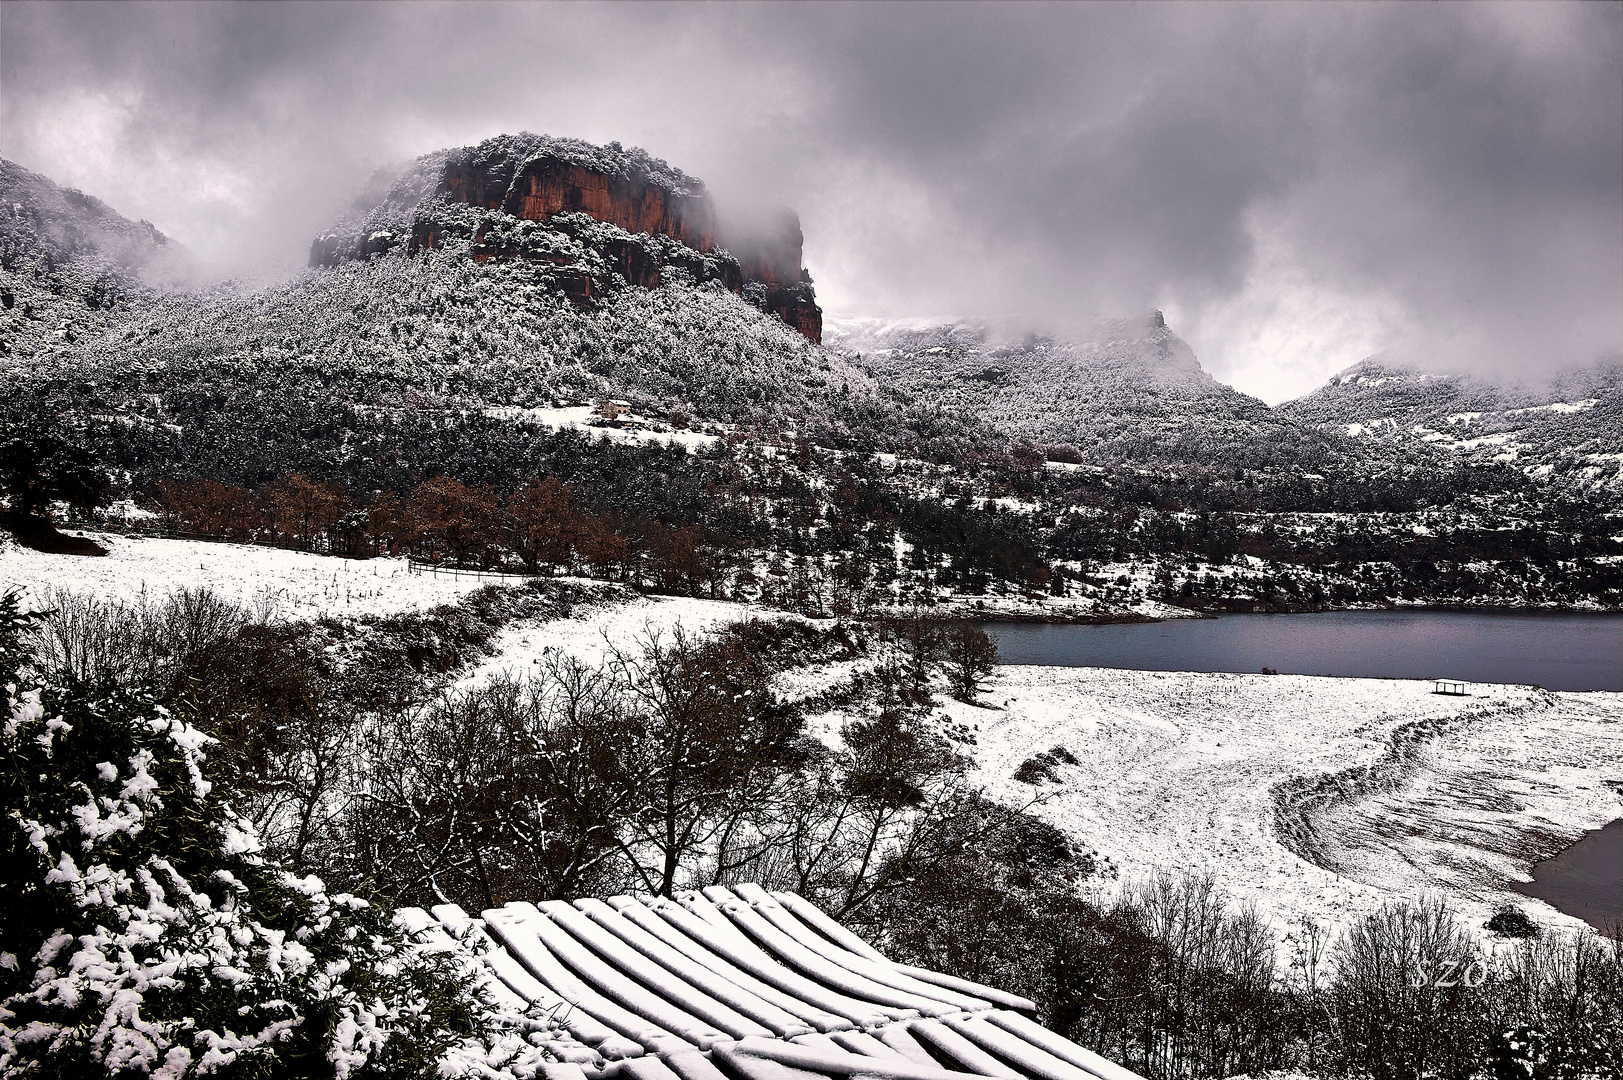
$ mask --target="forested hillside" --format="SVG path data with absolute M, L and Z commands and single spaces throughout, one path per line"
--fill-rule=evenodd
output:
M 1144 319 L 1099 319 L 1076 341 L 1033 334 L 1010 336 L 983 322 L 967 321 L 928 326 L 868 324 L 858 321 L 830 325 L 829 342 L 840 353 L 917 400 L 964 408 L 1007 434 L 1044 445 L 1055 456 L 1105 466 L 1228 468 L 1345 474 L 1379 470 L 1379 462 L 1337 433 L 1320 432 L 1274 412 L 1265 403 L 1220 384 L 1201 368 L 1192 351 L 1157 312 Z
M 160 291 L 141 276 L 168 245 L 94 201 L 7 166 L 15 200 L 5 274 L 0 416 L 12 432 L 54 432 L 86 446 L 109 468 L 115 488 L 169 530 L 483 566 L 546 567 L 592 573 L 655 589 L 753 598 L 821 616 L 943 601 L 1038 618 L 1159 617 L 1167 604 L 1203 610 L 1294 610 L 1399 602 L 1614 605 L 1623 600 L 1615 511 L 1595 488 L 1496 454 L 1461 453 L 1416 436 L 1397 444 L 1351 431 L 1311 398 L 1279 411 L 1215 382 L 1161 318 L 1099 321 L 1085 341 L 1002 337 L 987 325 L 832 327 L 826 349 L 749 285 L 745 265 L 716 243 L 701 183 L 640 152 L 522 135 L 426 157 L 315 242 L 312 270 L 263 290 Z M 1619 452 L 1608 427 L 1616 374 L 1558 410 L 1503 403 L 1497 417 L 1536 415 L 1599 425 L 1568 457 L 1598 468 Z M 587 416 L 604 399 L 624 399 L 628 417 Z M 520 217 L 553 196 L 585 207 Z M 552 192 L 553 173 L 603 190 Z M 114 293 L 83 286 L 101 266 Z M 655 230 L 635 233 L 593 212 Z
M 1351 367 L 1308 396 L 1279 407 L 1282 414 L 1365 442 L 1379 453 L 1396 456 L 1430 447 L 1459 459 L 1510 463 L 1534 478 L 1596 491 L 1623 488 L 1623 361 L 1611 360 L 1565 370 L 1542 382 L 1503 383 L 1468 375 L 1442 375 L 1373 357 Z
M 130 222 L 95 197 L 67 188 L 0 158 L 0 364 L 33 357 L 65 354 L 78 342 L 107 331 L 157 288 L 172 287 L 186 280 L 192 271 L 190 255 L 148 222 Z

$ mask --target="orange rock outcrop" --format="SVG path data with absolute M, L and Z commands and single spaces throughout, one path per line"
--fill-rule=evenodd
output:
M 543 222 L 563 211 L 581 212 L 632 232 L 667 235 L 705 253 L 715 248 L 715 214 L 708 195 L 680 196 L 653 185 L 604 175 L 564 162 L 544 161 L 525 168 L 505 209 L 519 217 Z
M 545 222 L 562 212 L 579 212 L 635 233 L 667 236 L 705 254 L 719 246 L 714 203 L 700 185 L 684 194 L 640 178 L 611 175 L 558 158 L 541 156 L 520 165 L 515 176 L 505 163 L 454 161 L 447 164 L 438 188 L 456 201 L 506 213 L 522 219 Z M 808 275 L 801 266 L 803 237 L 797 216 L 787 211 L 768 228 L 721 240 L 738 261 L 742 280 L 729 274 L 724 284 L 736 291 L 752 281 L 765 287 L 762 305 L 813 342 L 821 342 L 821 316 Z M 659 282 L 658 266 L 648 265 L 642 253 L 620 244 L 611 254 L 628 284 L 651 286 Z M 439 247 L 443 241 L 434 224 L 420 221 L 413 230 L 411 250 Z M 577 303 L 588 304 L 598 291 L 582 271 L 567 281 L 565 290 Z M 474 256 L 480 260 L 514 256 L 499 246 L 485 245 L 481 228 Z

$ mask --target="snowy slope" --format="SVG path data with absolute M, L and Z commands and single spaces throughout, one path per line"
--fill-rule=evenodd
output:
M 1472 376 L 1438 374 L 1374 357 L 1352 366 L 1306 397 L 1281 405 L 1279 412 L 1331 432 L 1341 432 L 1395 456 L 1422 446 L 1467 460 L 1511 463 L 1535 478 L 1560 478 L 1587 490 L 1623 490 L 1623 362 L 1613 361 L 1570 370 L 1544 383 L 1505 383 Z
M 992 710 L 941 698 L 950 720 L 977 731 L 976 764 L 990 795 L 1021 806 L 1040 795 L 1036 812 L 1135 877 L 1163 870 L 1208 872 L 1232 895 L 1254 901 L 1282 927 L 1303 915 L 1335 923 L 1370 910 L 1385 899 L 1437 889 L 1476 912 L 1509 897 L 1507 884 L 1527 880 L 1530 866 L 1623 812 L 1615 782 L 1623 773 L 1623 694 L 1546 692 L 1513 686 L 1475 685 L 1469 698 L 1438 697 L 1415 681 L 1157 672 L 1012 666 L 1000 668 L 983 697 Z M 98 536 L 112 551 L 101 559 L 46 555 L 9 545 L 0 549 L 0 586 L 21 586 L 37 599 L 54 587 L 126 600 L 204 585 L 232 600 L 291 619 L 394 614 L 453 601 L 491 580 L 413 574 L 398 560 L 357 561 L 239 545 Z M 524 618 L 503 626 L 488 654 L 457 675 L 462 687 L 526 673 L 546 653 L 560 652 L 599 664 L 614 647 L 636 649 L 638 640 L 682 630 L 703 635 L 742 620 L 796 618 L 750 605 L 698 599 L 648 596 L 615 603 L 578 605 L 566 619 Z M 872 662 L 847 661 L 788 669 L 773 680 L 780 695 L 809 700 Z M 1050 765 L 1053 781 L 1034 786 L 1011 779 L 1026 758 L 1060 745 L 1079 763 Z M 810 716 L 808 727 L 829 737 L 829 717 Z
M 557 652 L 599 665 L 616 649 L 636 653 L 640 643 L 656 638 L 668 642 L 676 631 L 703 636 L 746 619 L 775 619 L 791 617 L 782 612 L 744 604 L 685 597 L 643 596 L 622 604 L 584 609 L 575 618 L 546 621 L 519 621 L 507 626 L 494 644 L 495 655 L 465 673 L 463 685 L 477 685 L 500 675 L 523 677 L 544 654 Z
M 1020 803 L 1044 795 L 1034 812 L 1111 858 L 1129 878 L 1162 871 L 1210 873 L 1228 894 L 1255 902 L 1282 930 L 1302 916 L 1335 924 L 1369 911 L 1388 898 L 1441 891 L 1474 916 L 1516 896 L 1505 887 L 1528 878 L 1532 864 L 1623 813 L 1619 793 L 1603 782 L 1623 774 L 1623 695 L 1553 693 L 1512 686 L 1473 685 L 1471 698 L 1436 697 L 1423 682 L 1005 666 L 986 695 L 1004 708 L 996 712 L 950 703 L 955 720 L 980 724 L 978 766 L 995 797 Z M 1079 762 L 1049 767 L 1057 782 L 1033 786 L 1011 779 L 1022 760 L 1055 745 L 1065 747 Z M 1559 923 L 1567 917 L 1541 905 L 1540 918 Z

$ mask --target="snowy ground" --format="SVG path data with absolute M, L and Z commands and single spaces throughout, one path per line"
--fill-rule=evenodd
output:
M 1073 668 L 1005 667 L 985 695 L 1000 711 L 949 703 L 954 719 L 979 726 L 978 758 L 983 780 L 997 798 L 1021 802 L 1043 796 L 1034 811 L 1109 857 L 1128 878 L 1170 870 L 1211 874 L 1230 895 L 1255 902 L 1282 930 L 1302 916 L 1332 925 L 1373 909 L 1390 897 L 1442 893 L 1473 919 L 1506 899 L 1526 905 L 1550 922 L 1570 922 L 1565 915 L 1504 889 L 1507 882 L 1527 879 L 1530 866 L 1623 812 L 1623 693 L 1548 693 L 1521 687 L 1474 685 L 1472 698 L 1438 697 L 1419 681 L 1149 672 Z M 1054 746 L 1065 746 L 1080 762 L 1054 768 L 1055 782 L 1033 787 L 1011 779 L 1022 760 Z M 1275 821 L 1294 832 L 1303 857 L 1281 842 Z
M 1000 669 L 978 708 L 941 698 L 955 722 L 977 731 L 980 774 L 993 796 L 1021 804 L 1041 795 L 1035 810 L 1136 878 L 1162 870 L 1209 872 L 1232 896 L 1253 901 L 1283 929 L 1300 916 L 1336 924 L 1396 897 L 1439 891 L 1474 916 L 1510 899 L 1557 923 L 1567 919 L 1538 902 L 1507 892 L 1506 883 L 1527 880 L 1530 866 L 1623 813 L 1623 693 L 1552 693 L 1520 687 L 1474 685 L 1472 698 L 1438 697 L 1423 682 L 1011 666 Z M 0 545 L 0 589 L 18 585 L 35 598 L 54 587 L 126 599 L 204 585 L 235 601 L 292 619 L 413 611 L 452 601 L 491 580 L 411 574 L 399 560 L 353 561 L 272 549 L 188 541 L 97 536 L 111 551 L 105 559 L 51 555 Z M 640 597 L 624 603 L 581 605 L 572 619 L 510 625 L 497 640 L 495 655 L 464 674 L 464 684 L 527 671 L 547 650 L 561 650 L 592 662 L 651 633 L 706 632 L 742 619 L 791 617 L 752 606 L 688 598 Z M 1054 781 L 1035 787 L 1011 779 L 1024 759 L 1055 746 L 1064 746 L 1080 764 L 1054 766 Z M 784 673 L 779 692 L 803 698 L 850 674 L 846 664 Z
M 485 415 L 498 419 L 522 422 L 555 429 L 574 429 L 583 431 L 588 435 L 616 442 L 679 445 L 691 451 L 720 442 L 720 436 L 686 429 L 673 429 L 666 423 L 629 413 L 624 414 L 618 426 L 592 422 L 598 420 L 597 411 L 591 405 L 543 408 L 493 407 L 484 409 Z
M 593 664 L 602 662 L 612 648 L 636 651 L 639 642 L 656 635 L 668 642 L 677 627 L 694 634 L 706 635 L 730 624 L 752 618 L 771 619 L 790 617 L 779 611 L 735 603 L 682 597 L 642 596 L 625 603 L 579 609 L 576 617 L 545 622 L 520 621 L 506 627 L 493 644 L 495 655 L 467 671 L 461 681 L 464 686 L 476 685 L 499 674 L 522 676 L 548 652 L 562 652 Z
M 206 587 L 255 611 L 267 610 L 282 618 L 304 620 L 325 616 L 353 616 L 391 613 L 435 607 L 491 583 L 492 579 L 412 574 L 403 559 L 352 560 L 248 545 L 90 534 L 110 552 L 105 558 L 46 554 L 7 542 L 0 546 L 0 590 L 20 586 L 36 604 L 50 589 L 61 588 L 108 598 L 134 599 L 143 593 L 157 600 L 180 588 Z

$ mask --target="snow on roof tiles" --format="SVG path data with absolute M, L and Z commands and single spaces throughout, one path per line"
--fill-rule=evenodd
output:
M 558 1061 L 546 1069 L 546 1080 L 959 1080 L 968 1075 L 1007 1080 L 1141 1080 L 1137 1075 L 1041 1027 L 1028 1017 L 1035 1003 L 994 988 L 892 961 L 797 895 L 742 885 L 679 894 L 677 899 L 626 896 L 573 902 L 511 903 L 473 918 L 454 905 L 402 910 L 400 920 L 431 948 L 484 939 L 483 958 L 497 1003 Z

